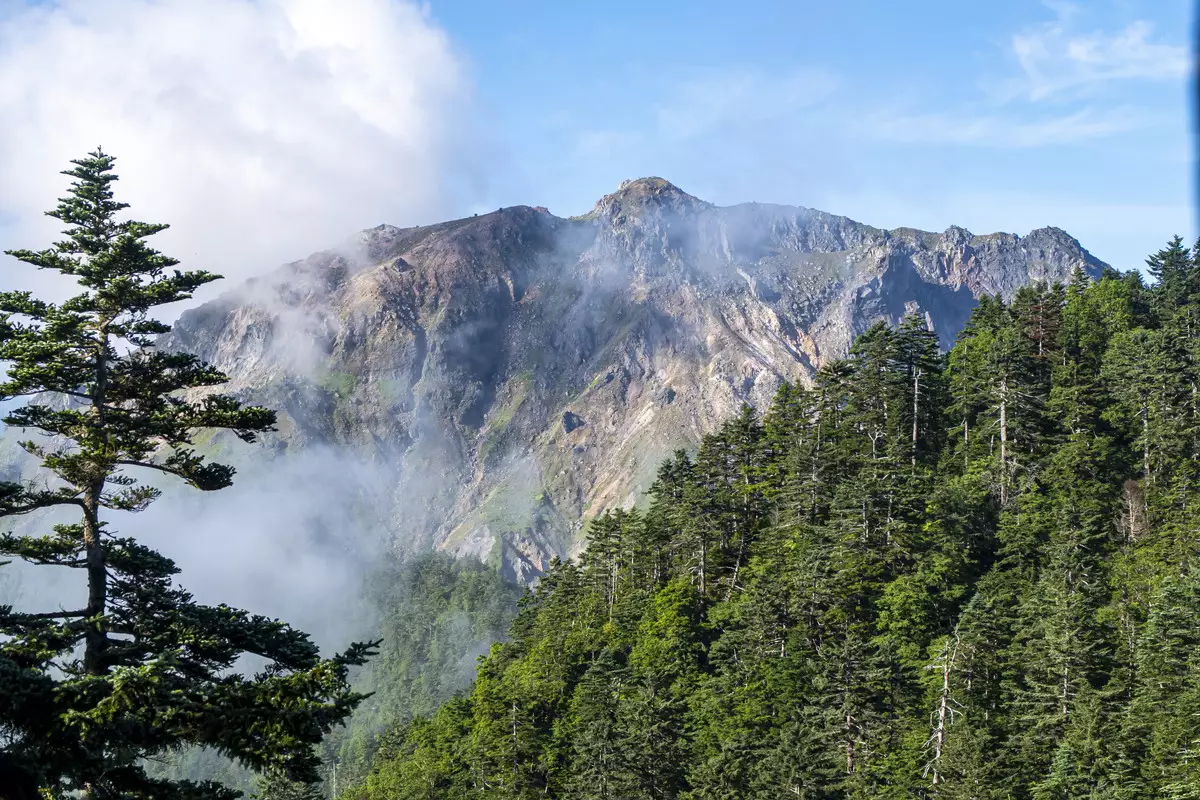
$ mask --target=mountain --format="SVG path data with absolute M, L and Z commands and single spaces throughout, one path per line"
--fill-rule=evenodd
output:
M 403 229 L 384 225 L 362 232 L 351 245 L 312 255 L 183 314 L 159 347 L 192 351 L 230 374 L 229 392 L 279 410 L 281 430 L 267 442 L 275 460 L 334 450 L 373 474 L 348 510 L 361 525 L 381 525 L 398 549 L 436 549 L 483 558 L 518 580 L 530 580 L 546 569 L 552 556 L 577 552 L 582 522 L 610 508 L 639 501 L 661 460 L 678 447 L 691 446 L 745 402 L 765 407 L 783 380 L 807 381 L 822 364 L 845 354 L 852 338 L 878 320 L 897 322 L 908 313 L 921 313 L 948 347 L 982 294 L 1010 295 L 1029 282 L 1066 280 L 1077 268 L 1095 276 L 1105 267 L 1062 229 L 1042 228 L 1024 236 L 1002 233 L 978 236 L 955 226 L 940 234 L 908 229 L 883 230 L 813 209 L 752 203 L 721 208 L 694 197 L 658 177 L 625 182 L 581 217 L 558 218 L 543 208 L 519 206 L 441 224 Z

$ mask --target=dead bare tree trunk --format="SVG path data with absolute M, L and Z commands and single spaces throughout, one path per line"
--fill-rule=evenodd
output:
M 1002 505 L 1007 503 L 1008 495 L 1008 473 L 1007 450 L 1008 435 L 1007 414 L 1007 397 L 1008 391 L 1007 378 L 1002 378 L 1000 386 L 999 422 L 1000 428 L 1000 499 Z
M 918 439 L 919 425 L 918 427 L 919 409 L 920 387 L 920 380 L 923 374 L 921 369 L 918 367 L 914 369 L 913 399 L 912 442 L 911 463 L 915 467 L 917 458 Z
M 951 677 L 959 646 L 959 636 L 956 630 L 953 639 L 948 639 L 935 661 L 926 668 L 940 671 L 942 682 L 937 708 L 931 713 L 932 733 L 926 744 L 931 751 L 931 757 L 922 774 L 930 777 L 932 786 L 937 787 L 941 782 L 939 763 L 944 751 L 948 729 L 953 723 L 955 715 L 962 713 L 956 709 L 951 690 Z

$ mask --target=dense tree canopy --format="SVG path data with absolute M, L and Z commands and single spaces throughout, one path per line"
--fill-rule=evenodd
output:
M 138 512 L 155 500 L 161 490 L 138 479 L 137 472 L 168 475 L 205 492 L 227 487 L 234 469 L 207 460 L 191 446 L 196 433 L 208 429 L 227 429 L 248 443 L 274 424 L 274 413 L 214 392 L 226 377 L 191 355 L 155 349 L 154 337 L 170 329 L 149 315 L 157 307 L 190 297 L 195 289 L 220 277 L 206 272 L 172 270 L 177 262 L 152 249 L 145 240 L 167 226 L 117 219 L 127 205 L 113 199 L 113 158 L 98 149 L 65 173 L 74 179 L 69 193 L 50 214 L 67 225 L 63 239 L 44 251 L 9 251 L 19 260 L 76 280 L 81 293 L 56 305 L 19 290 L 0 293 L 0 358 L 7 366 L 0 399 L 29 398 L 5 415 L 4 424 L 34 436 L 21 445 L 43 468 L 27 482 L 0 484 L 0 517 L 52 510 L 71 512 L 76 521 L 50 525 L 50 532 L 0 535 L 0 555 L 34 564 L 79 569 L 86 577 L 86 599 L 43 611 L 0 609 L 0 766 L 55 796 L 77 789 L 92 798 L 219 798 L 233 795 L 219 786 L 152 780 L 143 769 L 143 758 L 186 745 L 206 745 L 253 768 L 303 782 L 318 778 L 316 745 L 362 698 L 347 685 L 347 670 L 370 654 L 370 646 L 357 644 L 326 660 L 306 635 L 282 623 L 225 606 L 202 606 L 174 582 L 178 570 L 169 559 L 109 527 L 121 512 Z M 265 666 L 253 676 L 233 668 L 244 654 L 259 656 Z
M 578 563 L 558 563 L 524 602 L 506 643 L 494 646 L 469 693 L 405 724 L 349 798 L 858 798 L 1200 798 L 1200 327 L 1200 252 L 1175 241 L 1149 261 L 1157 282 L 1147 288 L 1137 274 L 1078 275 L 1066 286 L 1029 286 L 1010 301 L 984 297 L 949 355 L 917 318 L 864 332 L 846 359 L 825 365 L 809 389 L 785 384 L 763 415 L 748 408 L 706 438 L 694 456 L 681 452 L 661 466 L 645 512 L 613 511 L 592 522 L 588 550 Z

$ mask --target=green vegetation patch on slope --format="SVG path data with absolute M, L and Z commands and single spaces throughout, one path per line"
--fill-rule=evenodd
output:
M 492 409 L 487 419 L 487 431 L 483 442 L 480 446 L 480 460 L 485 463 L 498 452 L 512 420 L 529 395 L 532 381 L 532 371 L 526 371 L 513 378 L 507 385 L 507 396 L 500 405 Z
M 443 554 L 426 554 L 407 562 L 389 562 L 368 578 L 366 593 L 371 607 L 378 616 L 378 636 L 382 641 L 379 653 L 356 678 L 356 687 L 372 694 L 356 711 L 346 727 L 332 734 L 325 745 L 331 788 L 335 793 L 364 780 L 376 751 L 389 741 L 389 730 L 398 729 L 416 715 L 430 714 L 442 703 L 470 686 L 478 657 L 486 653 L 493 642 L 503 639 L 515 614 L 521 588 L 505 582 L 497 572 L 472 559 L 459 560 Z
M 332 371 L 327 371 L 322 373 L 318 379 L 318 385 L 339 399 L 347 397 L 354 391 L 357 381 L 356 376 L 352 373 Z

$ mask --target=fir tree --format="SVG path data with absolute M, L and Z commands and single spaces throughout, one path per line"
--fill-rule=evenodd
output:
M 1184 244 L 1181 236 L 1175 236 L 1165 247 L 1147 259 L 1147 270 L 1156 282 L 1153 293 L 1153 299 L 1162 314 L 1170 316 L 1190 298 L 1192 287 L 1192 274 L 1195 267 L 1192 254 Z
M 626 762 L 627 754 L 621 744 L 624 734 L 617 717 L 618 701 L 625 690 L 626 674 L 618 663 L 612 650 L 606 648 L 586 671 L 576 687 L 570 708 L 571 743 L 570 776 L 567 786 L 569 796 L 587 800 L 616 800 L 627 796 L 637 783 Z
M 9 517 L 53 508 L 76 513 L 79 521 L 54 525 L 51 534 L 0 536 L 0 554 L 38 564 L 80 569 L 86 578 L 86 601 L 50 611 L 0 615 L 0 667 L 17 670 L 23 701 L 0 712 L 20 714 L 6 756 L 28 766 L 48 792 L 81 791 L 88 797 L 226 797 L 232 794 L 215 785 L 173 785 L 147 778 L 140 759 L 186 745 L 206 745 L 255 769 L 277 771 L 289 779 L 310 783 L 318 778 L 314 745 L 362 699 L 347 686 L 347 668 L 363 662 L 371 648 L 360 643 L 325 661 L 306 635 L 281 623 L 224 606 L 202 606 L 173 582 L 178 570 L 170 560 L 109 527 L 115 512 L 140 512 L 159 496 L 160 489 L 138 481 L 139 470 L 165 474 L 206 492 L 229 486 L 234 469 L 208 461 L 191 446 L 197 431 L 221 428 L 248 442 L 273 426 L 274 413 L 210 391 L 226 377 L 190 355 L 154 349 L 153 337 L 170 329 L 149 315 L 154 308 L 191 297 L 195 289 L 219 277 L 207 272 L 171 270 L 177 262 L 152 249 L 145 240 L 167 226 L 117 219 L 126 205 L 113 199 L 113 158 L 98 149 L 65 173 L 75 179 L 68 194 L 50 214 L 67 225 L 64 239 L 44 251 L 10 251 L 18 260 L 74 278 L 83 291 L 58 305 L 19 290 L 0 294 L 0 358 L 10 364 L 0 394 L 4 399 L 33 398 L 4 417 L 5 425 L 42 436 L 21 444 L 49 476 L 2 488 L 0 515 Z M 246 652 L 262 657 L 268 666 L 252 677 L 232 671 L 237 659 Z

